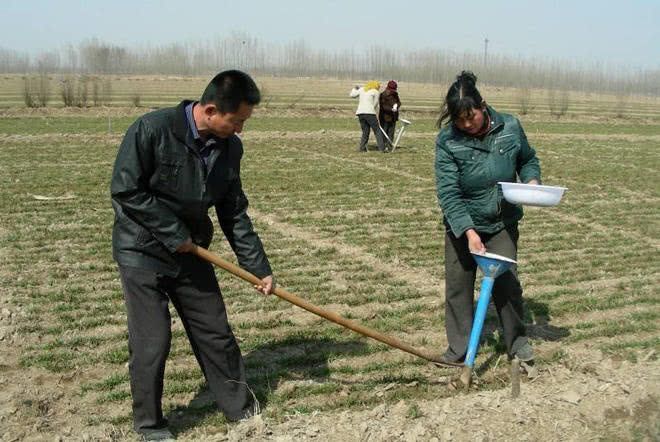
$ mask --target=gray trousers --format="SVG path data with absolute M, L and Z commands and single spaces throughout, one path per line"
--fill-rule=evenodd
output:
M 367 151 L 367 145 L 369 138 L 370 131 L 373 131 L 376 137 L 378 148 L 378 150 L 382 152 L 385 150 L 384 137 L 379 127 L 378 120 L 374 114 L 359 114 L 358 117 L 362 131 L 361 142 L 360 140 L 359 151 Z
M 445 236 L 445 277 L 446 281 L 445 296 L 445 320 L 446 332 L 449 345 L 444 357 L 448 361 L 456 362 L 463 361 L 465 357 L 473 320 L 475 280 L 477 272 L 476 263 L 469 251 L 467 237 L 463 235 L 457 239 L 449 229 Z M 492 298 L 503 329 L 504 339 L 508 354 L 511 358 L 520 347 L 527 343 L 526 333 L 523 318 L 522 290 L 517 275 L 517 269 L 515 265 L 495 280 L 492 292 Z M 478 233 L 488 251 L 516 260 L 519 233 L 516 224 L 494 234 Z
M 165 426 L 161 405 L 165 364 L 171 345 L 171 319 L 167 303 L 171 300 L 181 319 L 194 353 L 219 407 L 230 420 L 240 419 L 252 406 L 252 397 L 247 388 L 244 365 L 241 353 L 227 319 L 225 308 L 215 274 L 211 265 L 200 261 L 199 265 L 188 275 L 173 278 L 142 269 L 120 266 L 119 270 L 127 310 L 130 354 L 129 369 L 133 406 L 134 430 L 141 432 Z

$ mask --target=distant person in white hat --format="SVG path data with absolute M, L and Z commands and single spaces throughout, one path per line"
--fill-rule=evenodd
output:
M 384 137 L 381 131 L 377 117 L 378 113 L 379 95 L 380 83 L 376 81 L 369 81 L 362 87 L 355 85 L 348 95 L 352 98 L 359 98 L 358 106 L 356 113 L 362 130 L 362 134 L 358 150 L 360 152 L 368 152 L 367 144 L 369 139 L 370 131 L 373 131 L 376 137 L 378 149 L 382 154 L 386 152 Z

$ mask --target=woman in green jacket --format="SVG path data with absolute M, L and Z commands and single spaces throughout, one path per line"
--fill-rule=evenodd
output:
M 448 362 L 460 362 L 464 360 L 473 320 L 473 300 L 477 267 L 470 251 L 481 253 L 488 251 L 516 260 L 517 256 L 518 222 L 523 216 L 522 207 L 510 204 L 503 197 L 497 182 L 502 181 L 540 184 L 540 166 L 534 150 L 529 144 L 519 121 L 513 116 L 497 112 L 484 101 L 476 87 L 476 76 L 470 72 L 463 71 L 449 88 L 438 124 L 441 129 L 437 137 L 435 166 L 438 197 L 443 214 L 445 229 L 445 241 L 446 315 L 445 319 L 448 347 L 442 358 Z M 493 299 L 502 327 L 508 355 L 526 362 L 533 361 L 533 351 L 527 340 L 523 318 L 522 290 L 515 265 L 511 269 L 496 279 L 493 289 Z

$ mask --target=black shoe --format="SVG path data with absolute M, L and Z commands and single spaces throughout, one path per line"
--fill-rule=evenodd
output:
M 167 427 L 164 428 L 144 430 L 140 431 L 142 441 L 152 441 L 171 442 L 177 440 Z
M 226 419 L 230 422 L 240 422 L 249 419 L 260 413 L 255 413 L 255 410 L 252 408 L 249 409 L 248 409 L 243 413 L 237 416 L 231 416 L 225 415 Z
M 514 355 L 514 357 L 523 362 L 532 362 L 534 359 L 534 355 L 533 350 L 530 344 L 526 342 L 525 344 L 518 349 Z
M 454 357 L 450 357 L 447 353 L 445 353 L 440 356 L 439 361 L 441 363 L 451 365 L 459 365 L 464 363 L 464 357 L 460 357 L 458 358 Z

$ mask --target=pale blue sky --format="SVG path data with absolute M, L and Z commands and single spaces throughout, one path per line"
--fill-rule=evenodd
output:
M 263 42 L 282 43 L 303 39 L 314 49 L 363 49 L 374 44 L 386 44 L 405 49 L 435 48 L 461 52 L 483 53 L 484 37 L 489 39 L 489 53 L 496 54 L 592 63 L 599 62 L 630 68 L 660 68 L 660 0 L 598 1 L 594 0 L 512 1 L 453 0 L 395 1 L 388 0 L 365 2 L 343 0 L 331 1 L 297 0 L 233 0 L 146 1 L 134 0 L 0 0 L 0 47 L 34 54 L 95 37 L 105 42 L 126 46 L 161 45 L 177 42 L 204 42 L 228 36 L 234 31 L 245 32 Z

